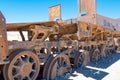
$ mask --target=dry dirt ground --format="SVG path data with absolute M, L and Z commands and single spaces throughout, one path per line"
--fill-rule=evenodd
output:
M 73 72 L 68 79 L 65 80 L 120 80 L 120 67 L 119 69 L 120 65 L 120 54 L 118 53 L 113 53 L 115 54 L 110 54 L 110 55 L 106 57 L 101 59 L 102 60 L 97 61 L 97 63 L 90 63 L 89 66 L 83 67 L 78 69 L 74 69 Z

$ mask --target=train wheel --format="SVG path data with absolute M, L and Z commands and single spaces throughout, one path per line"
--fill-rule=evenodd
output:
M 92 52 L 92 56 L 91 60 L 92 62 L 96 62 L 100 57 L 100 50 L 99 49 L 95 49 L 93 53 Z
M 105 52 L 106 56 L 110 54 L 110 50 L 107 48 L 106 47 Z
M 109 52 L 114 53 L 115 51 L 115 46 L 112 46 L 111 51 Z
M 4 66 L 3 72 L 4 78 L 6 80 L 35 80 L 37 77 L 39 73 L 40 67 L 39 59 L 34 53 L 30 51 L 20 50 L 21 51 L 14 52 L 14 53 L 10 55 L 9 60 L 10 58 L 10 63 Z
M 68 56 L 64 54 L 53 54 L 48 60 L 45 65 L 43 73 L 43 78 L 45 78 L 47 80 L 52 80 L 56 78 L 61 76 L 66 75 L 69 73 L 70 73 L 71 69 L 70 62 Z
M 75 55 L 74 60 L 74 67 L 79 68 L 77 67 L 82 67 L 83 66 L 85 57 L 86 51 L 83 50 L 79 52 Z
M 116 50 L 117 53 L 120 53 L 120 47 L 117 47 Z
M 100 56 L 101 58 L 106 57 L 106 50 L 105 46 L 103 46 L 99 49 L 102 49 L 100 50 L 101 54 Z

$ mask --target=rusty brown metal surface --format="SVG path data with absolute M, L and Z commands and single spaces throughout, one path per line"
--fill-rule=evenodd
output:
M 16 31 L 20 30 L 24 30 L 32 28 L 33 28 L 35 27 L 30 25 L 40 25 L 48 27 L 51 27 L 57 23 L 58 22 L 50 21 L 48 22 L 40 22 L 26 23 L 13 23 L 5 25 L 7 26 L 7 31 L 13 31 L 11 30 L 15 31 L 16 29 Z
M 68 24 L 64 25 L 60 25 L 59 29 L 59 33 L 64 35 L 65 34 L 72 34 L 77 33 L 77 28 L 78 30 L 77 25 L 78 24 Z
M 96 0 L 78 0 L 78 5 L 79 13 L 82 12 L 87 12 L 87 14 L 91 14 L 91 13 L 95 12 L 96 8 Z
M 96 0 L 78 0 L 78 20 L 81 21 L 89 23 L 96 24 Z M 85 15 L 85 13 L 86 13 L 86 14 Z
M 7 40 L 6 27 L 6 21 L 4 17 L 0 11 L 0 60 L 2 60 L 6 59 L 6 58 L 8 51 Z
M 61 18 L 61 5 L 59 4 L 54 6 L 49 7 L 48 14 L 49 12 L 49 21 L 56 21 L 54 19 L 56 18 L 60 20 Z

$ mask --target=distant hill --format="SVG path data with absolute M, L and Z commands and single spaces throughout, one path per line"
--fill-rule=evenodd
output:
M 116 19 L 116 20 L 120 22 L 120 18 Z

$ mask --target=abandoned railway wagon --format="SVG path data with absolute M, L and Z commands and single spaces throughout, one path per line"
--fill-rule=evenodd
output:
M 57 77 L 70 73 L 73 67 L 79 67 L 88 65 L 89 61 L 94 62 L 103 57 L 110 54 L 110 53 L 115 51 L 119 51 L 120 32 L 115 31 L 111 29 L 100 26 L 77 21 L 79 22 L 75 23 L 69 24 L 54 21 L 46 22 L 24 23 L 22 23 L 6 24 L 5 19 L 1 13 L 0 14 L 0 65 L 4 78 L 4 80 L 36 80 L 37 76 L 42 76 L 43 79 L 48 80 L 52 80 L 56 78 Z M 11 32 L 16 31 L 20 34 L 22 41 L 19 41 L 15 40 L 9 41 L 7 38 L 7 32 Z M 24 31 L 25 32 L 27 33 L 27 40 L 25 37 Z

